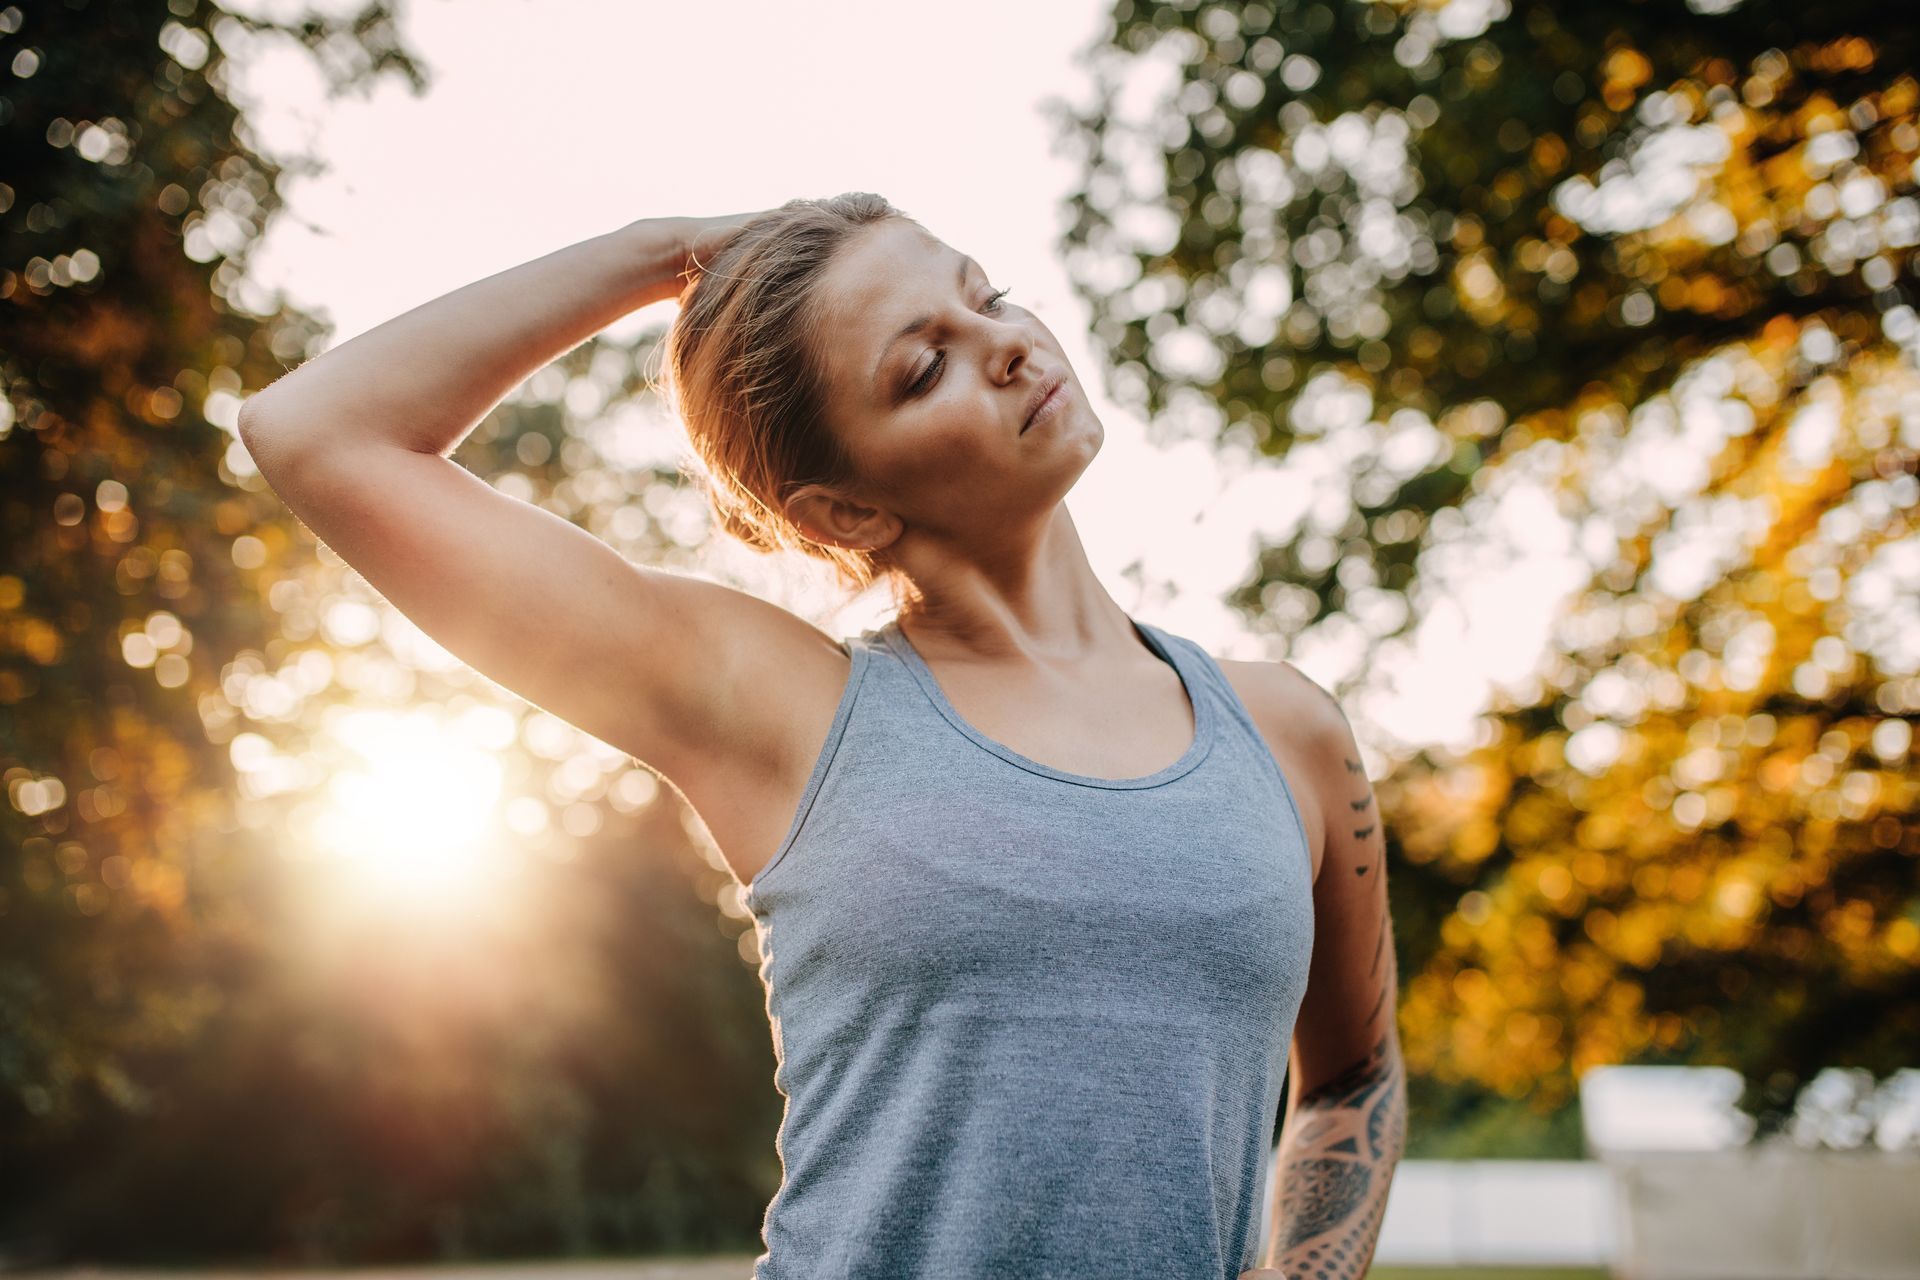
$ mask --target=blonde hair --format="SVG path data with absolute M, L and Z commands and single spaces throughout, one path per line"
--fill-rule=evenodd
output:
M 749 221 L 708 261 L 680 300 L 680 309 L 663 344 L 664 397 L 683 422 L 701 467 L 692 473 L 722 529 L 762 554 L 792 547 L 831 564 L 841 582 L 857 594 L 891 571 L 883 554 L 819 543 L 807 537 L 787 516 L 783 502 L 803 485 L 847 486 L 857 479 L 852 459 L 825 422 L 824 319 L 816 297 L 818 280 L 834 256 L 859 230 L 894 217 L 914 221 L 877 194 L 854 192 L 821 199 L 794 199 Z

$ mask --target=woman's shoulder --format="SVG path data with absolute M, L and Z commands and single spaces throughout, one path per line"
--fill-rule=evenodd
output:
M 1241 660 L 1216 658 L 1216 662 L 1245 705 L 1292 791 L 1313 850 L 1316 877 L 1324 846 L 1325 817 L 1334 797 L 1341 795 L 1359 761 L 1347 719 L 1333 695 L 1285 659 Z
M 1290 662 L 1278 659 L 1243 660 L 1215 657 L 1215 661 L 1256 718 L 1269 717 L 1275 726 L 1290 726 L 1289 736 L 1298 736 L 1303 728 L 1321 728 L 1337 717 L 1344 722 L 1344 714 L 1331 694 Z

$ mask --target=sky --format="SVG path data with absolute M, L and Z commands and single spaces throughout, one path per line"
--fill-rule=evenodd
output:
M 307 56 L 275 40 L 228 47 L 231 91 L 268 156 L 313 155 L 322 171 L 284 180 L 287 205 L 251 258 L 250 280 L 333 324 L 332 345 L 459 286 L 643 217 L 729 214 L 847 190 L 876 191 L 983 264 L 992 282 L 1038 314 L 1058 338 L 1107 433 L 1102 451 L 1067 500 L 1095 572 L 1122 608 L 1230 659 L 1287 657 L 1324 684 L 1390 674 L 1354 671 L 1335 634 L 1316 650 L 1275 654 L 1221 598 L 1248 578 L 1261 535 L 1289 529 L 1312 500 L 1316 478 L 1308 458 L 1285 464 L 1197 443 L 1151 444 L 1146 423 L 1106 399 L 1085 306 L 1072 295 L 1058 243 L 1063 201 L 1079 177 L 1040 106 L 1047 98 L 1084 102 L 1092 79 L 1076 56 L 1106 29 L 1106 0 L 982 0 L 961 8 L 855 0 L 822 6 L 751 0 L 720 6 L 563 0 L 407 0 L 399 16 L 405 43 L 429 69 L 430 90 L 416 97 L 396 75 L 367 97 L 329 100 Z M 1466 741 L 1491 688 L 1532 671 L 1557 603 L 1579 578 L 1563 549 L 1521 537 L 1518 558 L 1474 581 L 1471 595 L 1438 608 L 1365 709 L 1401 746 Z M 713 575 L 794 608 L 792 561 L 768 561 L 716 537 Z M 607 331 L 621 337 L 671 320 L 673 302 L 637 310 Z M 285 17 L 301 5 L 255 2 L 230 7 Z M 873 620 L 840 615 L 836 634 L 861 630 Z M 1138 561 L 1143 589 L 1121 572 Z

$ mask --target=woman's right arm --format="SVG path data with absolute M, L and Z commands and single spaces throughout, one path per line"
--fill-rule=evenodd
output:
M 731 218 L 643 220 L 464 286 L 321 354 L 243 403 L 239 434 L 268 483 L 298 517 L 391 603 L 446 649 L 492 680 L 667 774 L 701 808 L 702 795 L 744 785 L 740 771 L 781 767 L 794 750 L 778 693 L 796 678 L 831 676 L 846 658 L 826 634 L 780 607 L 718 584 L 630 563 L 608 545 L 552 512 L 499 492 L 447 456 L 501 398 L 532 373 L 634 308 L 680 294 L 693 251 L 703 260 L 749 214 Z
M 244 401 L 242 417 L 273 433 L 277 445 L 321 443 L 328 447 L 363 441 L 398 445 L 420 452 L 448 456 L 495 405 L 526 378 L 632 310 L 680 294 L 694 241 L 751 214 L 732 218 L 645 218 L 461 287 L 384 323 L 321 355 Z

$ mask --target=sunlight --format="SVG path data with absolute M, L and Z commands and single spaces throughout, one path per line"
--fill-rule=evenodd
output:
M 345 715 L 334 728 L 334 737 L 360 757 L 360 764 L 334 773 L 308 833 L 316 847 L 338 857 L 357 883 L 384 896 L 399 894 L 410 900 L 466 901 L 490 879 L 488 845 L 503 787 L 500 762 L 426 710 L 404 712 L 366 711 Z

